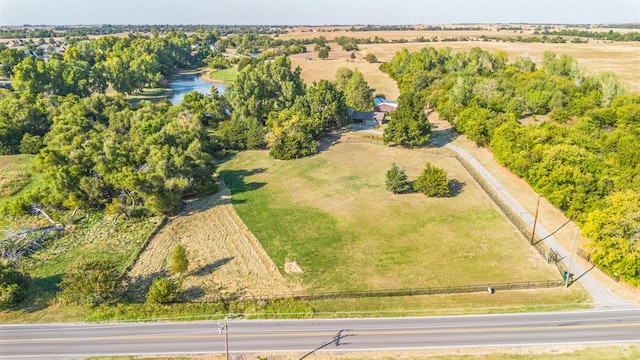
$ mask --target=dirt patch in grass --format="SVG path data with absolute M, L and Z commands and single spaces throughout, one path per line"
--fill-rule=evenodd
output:
M 153 278 L 167 275 L 166 266 L 166 257 L 177 243 L 182 244 L 187 251 L 189 262 L 189 270 L 184 279 L 183 285 L 188 300 L 199 300 L 214 299 L 220 296 L 236 297 L 277 296 L 292 292 L 297 287 L 284 278 L 264 251 L 260 244 L 236 214 L 231 203 L 228 189 L 223 184 L 220 191 L 216 194 L 194 202 L 188 205 L 182 214 L 171 219 L 157 236 L 150 243 L 128 275 L 131 295 L 135 300 L 143 300 L 147 290 Z

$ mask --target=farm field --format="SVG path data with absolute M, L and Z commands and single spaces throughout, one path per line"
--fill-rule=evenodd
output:
M 362 142 L 339 142 L 329 146 L 317 156 L 288 162 L 270 159 L 264 151 L 241 152 L 220 166 L 219 173 L 231 190 L 235 209 L 263 246 L 280 270 L 284 272 L 286 263 L 295 261 L 303 270 L 303 274 L 290 274 L 290 278 L 300 278 L 311 291 L 415 288 L 555 279 L 558 275 L 554 268 L 544 263 L 526 243 L 454 158 L 422 151 L 388 147 Z M 450 177 L 464 184 L 462 191 L 453 198 L 428 198 L 420 194 L 393 195 L 384 189 L 384 176 L 393 161 L 405 167 L 411 181 L 417 176 L 427 161 L 446 170 Z
M 176 244 L 181 243 L 187 251 L 189 262 L 189 271 L 183 281 L 185 296 L 189 301 L 199 300 L 206 295 L 211 302 L 222 296 L 229 298 L 246 297 L 275 296 L 293 292 L 296 287 L 283 277 L 252 234 L 247 229 L 235 212 L 231 204 L 229 191 L 225 186 L 216 194 L 190 203 L 181 214 L 170 219 L 167 224 L 151 241 L 129 273 L 128 278 L 131 297 L 138 301 L 144 301 L 144 297 L 153 279 L 168 274 L 166 270 L 166 258 Z
M 397 99 L 399 93 L 395 82 L 378 69 L 379 63 L 372 64 L 363 59 L 367 53 L 375 54 L 379 62 L 389 61 L 400 49 L 406 48 L 412 52 L 430 46 L 438 49 L 449 47 L 456 51 L 468 51 L 472 48 L 478 47 L 491 52 L 502 50 L 508 52 L 510 62 L 520 56 L 528 56 L 540 66 L 543 53 L 548 50 L 560 55 L 564 54 L 574 57 L 587 75 L 594 75 L 601 72 L 609 71 L 615 73 L 618 77 L 631 91 L 640 92 L 640 78 L 637 74 L 640 67 L 640 44 L 629 42 L 597 42 L 593 40 L 586 44 L 553 44 L 483 41 L 448 41 L 444 42 L 359 44 L 355 60 L 350 59 L 351 53 L 344 51 L 336 42 L 329 42 L 331 49 L 328 60 L 320 60 L 315 52 L 292 55 L 292 66 L 301 66 L 303 79 L 308 83 L 322 79 L 334 79 L 336 69 L 340 67 L 358 68 L 376 94 L 382 94 L 392 99 Z M 311 33 L 296 33 L 284 35 L 294 38 L 311 38 L 322 35 L 330 39 L 340 36 L 359 37 L 372 37 L 379 36 L 389 40 L 399 38 L 414 39 L 419 36 L 429 38 L 433 36 L 479 36 L 479 34 L 454 31 L 452 35 L 447 32 L 375 32 L 345 32 Z M 486 36 L 507 36 L 507 32 L 489 31 Z

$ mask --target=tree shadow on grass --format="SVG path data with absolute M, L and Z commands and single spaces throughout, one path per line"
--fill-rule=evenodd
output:
M 228 263 L 235 258 L 233 257 L 227 257 L 215 261 L 215 262 L 206 265 L 197 270 L 193 271 L 190 275 L 199 276 L 205 276 L 210 274 L 220 267 Z
M 136 302 L 144 302 L 147 294 L 152 283 L 154 279 L 161 278 L 170 276 L 167 270 L 162 270 L 150 274 L 132 277 L 127 279 L 126 287 L 124 291 L 123 298 L 129 301 Z
M 181 297 L 182 300 L 188 302 L 197 300 L 203 297 L 205 294 L 204 290 L 201 287 L 197 286 L 191 286 L 183 291 Z
M 466 182 L 461 182 L 457 179 L 453 179 L 449 181 L 450 194 L 451 198 L 457 196 L 464 191 L 464 187 L 466 186 Z
M 338 131 L 332 131 L 324 136 L 320 139 L 318 149 L 318 153 L 325 151 L 332 146 L 336 144 L 340 143 L 340 139 L 341 135 Z
M 14 307 L 12 309 L 21 311 L 27 313 L 37 312 L 46 308 L 50 305 L 52 300 L 56 297 L 60 290 L 59 285 L 62 279 L 62 274 L 57 274 L 48 277 L 32 279 L 29 285 L 27 297 Z
M 245 178 L 257 174 L 263 173 L 268 170 L 264 168 L 256 168 L 249 170 L 224 170 L 220 172 L 220 177 L 225 183 L 233 195 L 241 194 L 241 193 L 258 190 L 267 184 L 263 182 L 246 182 Z M 231 201 L 235 204 L 235 199 Z

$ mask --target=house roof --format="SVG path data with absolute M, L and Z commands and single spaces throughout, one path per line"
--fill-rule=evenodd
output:
M 354 120 L 372 120 L 374 117 L 374 113 L 372 112 L 359 112 L 355 111 L 351 114 L 351 118 Z
M 377 106 L 384 104 L 387 105 L 397 107 L 398 105 L 398 103 L 397 102 L 386 99 L 379 97 L 375 97 L 374 100 L 374 105 Z

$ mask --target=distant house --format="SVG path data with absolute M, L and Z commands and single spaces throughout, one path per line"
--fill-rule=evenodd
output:
M 385 121 L 385 113 L 376 111 L 372 112 L 362 112 L 354 111 L 354 109 L 348 106 L 348 112 L 351 119 L 353 123 L 373 126 L 378 125 L 382 125 Z
M 394 101 L 388 100 L 380 97 L 376 97 L 375 99 L 374 97 L 374 111 L 379 112 L 391 113 L 397 109 L 398 103 Z

